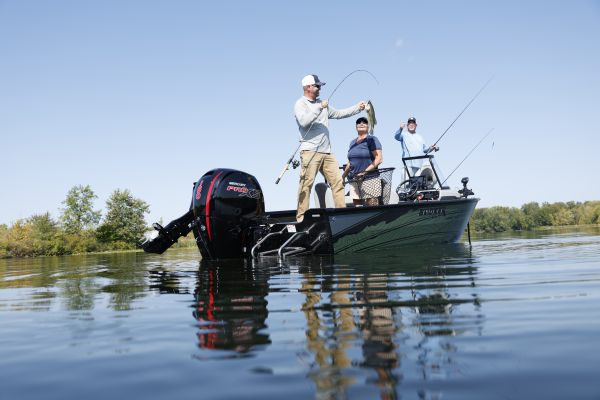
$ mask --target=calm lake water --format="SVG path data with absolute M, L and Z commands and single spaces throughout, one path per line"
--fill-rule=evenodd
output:
M 279 263 L 274 258 L 248 265 L 236 264 L 203 265 L 196 249 L 170 250 L 162 256 L 134 253 L 0 260 L 0 398 L 5 399 L 241 399 L 600 399 L 600 229 L 576 232 L 488 238 L 474 241 L 471 249 L 463 244 L 441 247 L 399 248 L 397 252 L 329 258 L 295 258 Z

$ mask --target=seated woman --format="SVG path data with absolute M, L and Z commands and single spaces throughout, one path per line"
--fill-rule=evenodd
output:
M 350 185 L 350 192 L 354 205 L 367 205 L 371 206 L 379 204 L 378 198 L 381 194 L 382 189 L 380 180 L 377 172 L 377 168 L 383 160 L 381 143 L 376 137 L 368 134 L 368 120 L 364 117 L 360 117 L 356 121 L 357 138 L 352 140 L 349 147 L 348 156 L 348 162 L 345 167 L 343 174 L 344 179 L 348 178 Z

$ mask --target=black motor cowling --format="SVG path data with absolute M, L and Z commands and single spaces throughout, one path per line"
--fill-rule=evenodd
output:
M 252 244 L 254 232 L 251 228 L 259 224 L 264 212 L 264 197 L 259 184 L 255 177 L 242 171 L 227 169 L 215 169 L 208 172 L 197 181 L 194 185 L 192 201 L 189 211 L 164 227 L 157 223 L 152 225 L 158 232 L 157 236 L 141 244 L 145 252 L 161 254 L 174 244 L 181 237 L 192 231 L 203 258 L 207 260 L 217 260 L 243 258 L 249 255 Z
M 241 258 L 248 255 L 252 244 L 248 238 L 248 228 L 257 224 L 258 219 L 264 214 L 264 200 L 263 193 L 258 182 L 255 177 L 244 172 L 230 169 L 215 169 L 206 173 L 194 186 L 191 208 L 194 216 L 193 232 L 203 258 L 210 260 Z

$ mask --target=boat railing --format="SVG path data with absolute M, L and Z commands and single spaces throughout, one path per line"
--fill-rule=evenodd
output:
M 315 223 L 303 230 L 296 230 L 295 225 L 297 224 L 285 224 L 280 230 L 269 233 L 259 240 L 252 248 L 250 253 L 253 259 L 269 256 L 277 254 L 279 260 L 283 260 L 287 256 L 303 253 L 309 251 L 315 247 L 317 243 L 323 240 L 322 235 L 319 235 L 308 247 L 300 246 L 292 246 L 293 243 L 296 242 L 304 236 L 309 236 L 311 232 L 317 224 Z M 276 238 L 278 236 L 280 240 L 275 241 L 275 247 L 268 249 L 260 250 L 264 243 L 270 238 Z M 284 242 L 281 244 L 281 239 Z
M 435 163 L 433 162 L 434 156 L 430 154 L 425 155 L 409 157 L 402 157 L 402 160 L 406 174 L 407 178 L 403 183 L 408 181 L 411 177 L 427 175 L 428 180 L 431 181 L 432 185 L 437 186 L 441 189 L 445 189 L 442 186 L 443 179 L 442 181 L 435 167 Z M 427 160 L 427 162 L 423 162 L 416 174 L 412 172 L 411 168 L 408 168 L 407 161 L 411 161 L 413 160 Z

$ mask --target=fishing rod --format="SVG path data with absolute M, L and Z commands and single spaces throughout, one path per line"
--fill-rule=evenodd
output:
M 450 177 L 462 164 L 472 153 L 483 141 L 486 138 L 493 132 L 494 128 L 492 128 L 471 150 L 467 155 L 457 166 L 448 176 L 441 184 L 440 186 L 444 186 L 443 185 Z
M 284 166 L 281 172 L 275 182 L 275 184 L 278 184 L 283 176 L 289 169 L 290 165 L 295 169 L 300 165 L 299 161 L 293 159 L 301 146 L 301 142 L 295 150 Z M 369 74 L 377 83 L 379 86 L 379 82 L 375 76 L 370 71 L 363 69 L 357 69 L 346 75 L 334 89 L 327 99 L 327 104 L 335 93 L 345 80 L 355 73 L 360 72 L 364 72 Z M 311 131 L 313 124 L 317 121 L 320 112 L 312 123 L 306 133 L 307 134 Z M 321 112 L 324 110 L 322 108 Z
M 360 72 L 364 72 L 369 74 L 375 81 L 379 86 L 379 82 L 375 76 L 370 71 L 363 69 L 358 69 L 353 71 L 344 77 L 340 83 L 335 87 L 332 93 L 327 100 L 329 101 L 331 98 L 342 84 L 345 80 L 355 73 Z
M 488 80 L 481 88 L 465 107 L 452 122 L 448 127 L 436 141 L 432 146 L 435 146 L 443 137 L 460 117 L 468 108 L 473 102 L 487 86 L 492 80 L 493 76 L 488 79 Z

